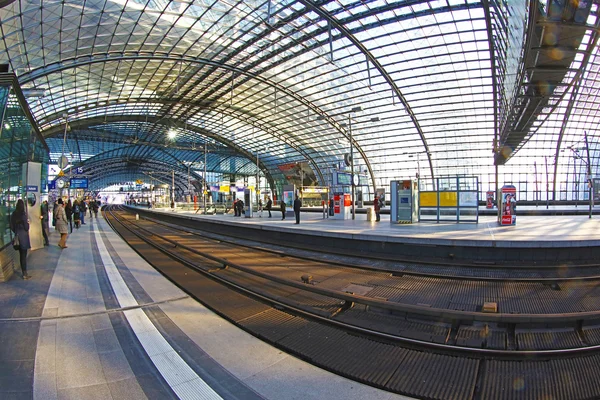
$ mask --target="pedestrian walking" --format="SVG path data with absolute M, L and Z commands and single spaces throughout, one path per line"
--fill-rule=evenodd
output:
M 29 234 L 29 220 L 26 212 L 24 203 L 22 199 L 18 199 L 15 210 L 12 214 L 10 220 L 10 229 L 18 238 L 19 243 L 18 248 L 20 259 L 20 264 L 22 273 L 22 277 L 24 280 L 31 279 L 27 272 L 27 257 L 28 249 L 31 249 Z

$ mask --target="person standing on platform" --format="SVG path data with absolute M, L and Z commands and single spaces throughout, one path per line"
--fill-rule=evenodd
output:
M 70 227 L 70 233 L 74 232 L 73 231 L 73 223 L 72 225 L 73 220 L 72 215 L 73 217 L 73 208 L 70 198 L 67 203 L 64 207 L 66 218 Z M 62 203 L 58 202 L 60 203 L 58 204 L 64 204 Z M 58 225 L 56 228 L 58 229 Z
M 99 208 L 98 204 L 96 200 L 95 200 L 91 203 L 91 207 L 93 210 L 94 215 L 96 219 L 98 218 L 98 214 Z
M 80 203 L 77 199 L 73 201 L 72 210 L 72 221 L 74 222 L 76 230 L 77 229 L 79 229 L 81 222 L 80 214 L 81 207 Z M 72 234 L 72 229 L 71 232 Z
M 89 216 L 90 220 L 92 219 L 93 215 L 93 211 L 92 202 L 88 200 L 89 201 L 86 201 L 87 206 L 89 210 Z
M 53 208 L 52 210 L 53 214 L 53 218 L 52 225 L 55 229 L 56 231 L 56 213 L 58 209 L 58 203 L 56 199 L 53 204 Z
M 295 215 L 296 220 L 296 224 L 299 224 L 300 222 L 300 212 L 302 205 L 302 203 L 297 194 L 295 197 L 295 199 L 293 205 L 293 207 Z
M 27 272 L 27 261 L 26 261 L 28 249 L 31 249 L 29 234 L 29 220 L 25 210 L 25 206 L 23 200 L 19 199 L 16 204 L 16 209 L 12 214 L 10 220 L 10 227 L 13 233 L 18 236 L 19 244 L 20 265 L 22 272 L 22 277 L 25 281 L 30 278 Z
M 238 201 L 238 217 L 241 217 L 244 212 L 244 203 L 240 198 Z
M 380 220 L 380 213 L 381 205 L 380 200 L 377 194 L 376 194 L 373 202 L 375 214 L 376 216 L 376 222 L 379 222 Z
M 79 204 L 80 214 L 81 225 L 85 225 L 85 216 L 87 209 L 87 207 L 85 201 L 81 200 Z
M 44 246 L 48 246 L 49 244 L 49 239 L 48 237 L 50 233 L 49 226 L 49 218 L 48 213 L 49 215 L 48 201 L 44 200 L 40 207 L 41 209 L 41 214 L 40 218 L 41 220 L 42 232 L 44 240 Z
M 263 206 L 262 199 L 259 199 L 258 204 L 257 210 L 260 218 L 262 218 Z
M 58 204 L 56 214 L 56 229 L 61 235 L 60 242 L 59 240 L 58 246 L 62 248 L 62 249 L 67 248 L 66 244 L 68 232 L 68 222 L 66 213 L 62 198 L 58 198 Z M 72 231 L 72 224 L 71 229 Z
M 271 218 L 272 216 L 271 211 L 272 205 L 272 201 L 270 197 L 269 196 L 266 205 L 266 210 L 268 211 L 269 215 L 268 217 Z
M 282 215 L 282 220 L 285 220 L 286 206 L 285 202 L 282 200 L 280 200 L 280 208 Z

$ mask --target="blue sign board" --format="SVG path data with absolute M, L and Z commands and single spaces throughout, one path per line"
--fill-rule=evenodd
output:
M 82 167 L 77 167 L 76 170 L 76 174 L 83 174 L 84 172 L 84 168 Z
M 73 189 L 87 189 L 88 187 L 88 179 L 86 178 L 71 178 L 70 181 L 70 188 Z
M 37 192 L 38 190 L 38 186 L 32 185 L 27 185 L 26 187 L 26 191 L 29 192 Z
M 56 185 L 55 181 L 51 181 L 49 182 L 48 183 L 48 190 L 52 190 L 56 189 Z

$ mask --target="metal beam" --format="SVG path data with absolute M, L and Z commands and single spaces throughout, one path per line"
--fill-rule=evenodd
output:
M 435 178 L 431 153 L 424 133 L 417 118 L 400 89 L 396 84 L 392 77 L 387 72 L 383 66 L 371 52 L 339 21 L 329 12 L 323 9 L 315 2 L 311 0 L 297 0 L 332 25 L 357 48 L 366 57 L 382 76 L 403 105 L 411 120 L 421 139 L 427 155 L 433 185 L 435 188 Z M 375 175 L 371 172 L 373 183 L 374 190 L 376 188 Z M 371 171 L 370 164 L 365 157 L 365 161 Z

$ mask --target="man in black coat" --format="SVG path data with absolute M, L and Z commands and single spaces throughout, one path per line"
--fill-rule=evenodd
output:
M 272 217 L 271 212 L 272 205 L 272 201 L 270 197 L 269 196 L 266 205 L 266 210 L 267 210 L 269 214 L 269 218 L 271 218 Z
M 284 201 L 282 200 L 280 200 L 280 208 L 282 215 L 282 220 L 286 219 L 285 218 L 286 210 L 286 205 Z
M 300 211 L 302 204 L 301 200 L 299 199 L 297 195 L 296 194 L 295 199 L 293 205 L 293 207 L 296 219 L 296 224 L 299 224 L 300 222 Z

